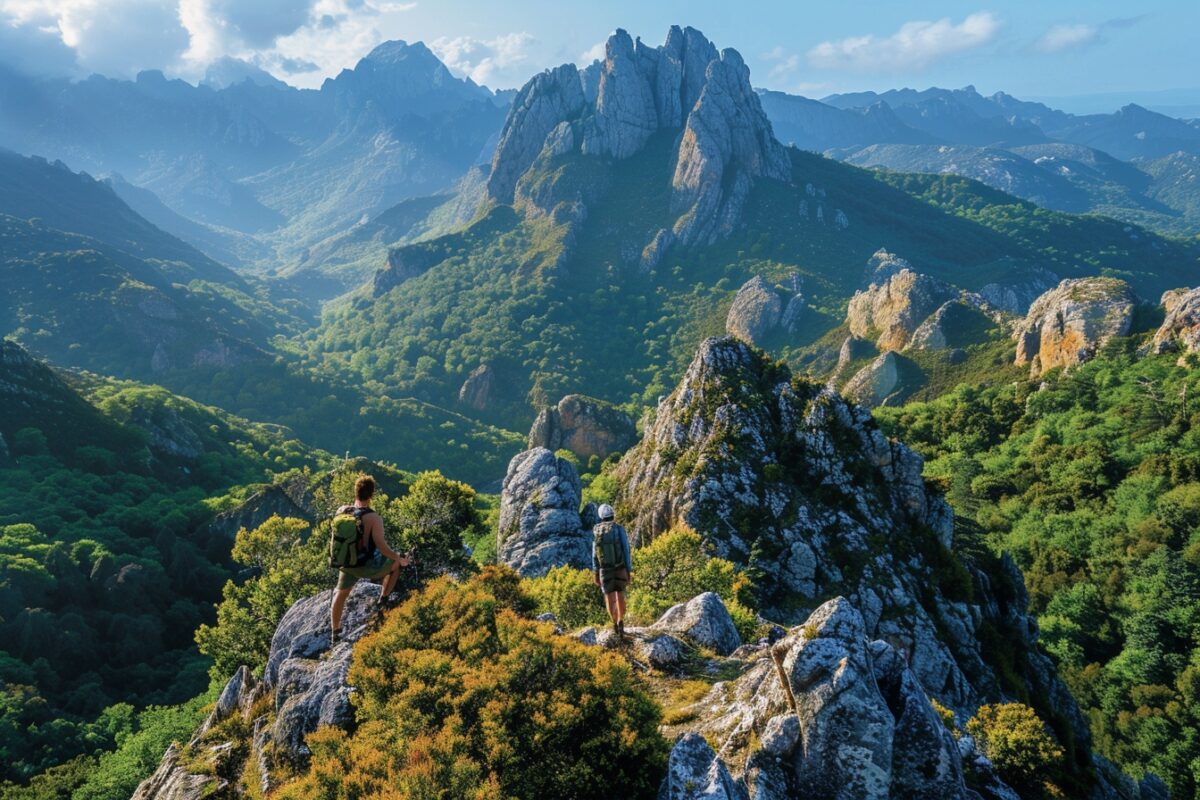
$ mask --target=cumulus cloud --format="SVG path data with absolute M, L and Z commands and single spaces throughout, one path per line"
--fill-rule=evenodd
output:
M 595 61 L 603 61 L 606 57 L 606 40 L 601 40 L 580 55 L 580 63 L 584 65 L 589 65 Z
M 883 37 L 871 34 L 823 42 L 810 49 L 807 54 L 808 62 L 815 67 L 866 72 L 902 69 L 921 69 L 936 61 L 951 55 L 980 47 L 994 41 L 1002 26 L 1001 19 L 987 11 L 972 14 L 956 24 L 949 18 L 932 21 L 911 21 L 904 24 L 893 34 Z
M 524 67 L 529 58 L 529 49 L 537 40 L 528 32 L 514 32 L 486 40 L 465 36 L 451 38 L 441 37 L 429 43 L 430 47 L 452 72 L 469 77 L 477 83 L 503 86 L 520 85 L 528 76 L 528 69 Z
M 38 76 L 76 76 L 80 71 L 74 50 L 64 43 L 57 28 L 47 28 L 32 24 L 21 24 L 14 21 L 0 20 L 0 58 L 4 63 L 22 73 Z
M 781 46 L 777 46 L 761 56 L 769 64 L 768 79 L 776 80 L 789 78 L 798 72 L 800 65 L 800 58 L 798 54 L 787 51 Z
M 1033 45 L 1035 50 L 1044 53 L 1055 53 L 1089 46 L 1101 40 L 1102 34 L 1107 30 L 1131 27 L 1143 18 L 1139 17 L 1112 19 L 1097 24 L 1085 23 L 1062 23 L 1051 26 Z
M 60 45 L 72 49 L 77 71 L 128 77 L 143 69 L 162 67 L 177 60 L 188 44 L 188 34 L 181 24 L 174 3 L 163 0 L 123 0 L 119 13 L 101 0 L 0 0 L 0 26 L 27 36 L 57 52 L 49 61 L 25 58 L 26 68 L 40 68 L 44 72 L 62 74 L 55 67 L 63 64 Z M 16 60 L 10 48 L 0 49 L 0 58 L 10 63 Z M 46 34 L 57 35 L 59 46 L 50 42 Z

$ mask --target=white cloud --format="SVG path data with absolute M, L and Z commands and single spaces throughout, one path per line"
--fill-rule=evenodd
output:
M 800 67 L 800 58 L 798 54 L 786 51 L 782 46 L 777 46 L 761 56 L 770 65 L 768 72 L 768 79 L 776 81 L 789 78 L 796 74 Z
M 80 72 L 99 72 L 111 76 L 128 77 L 143 69 L 159 68 L 176 60 L 187 46 L 188 35 L 180 23 L 174 4 L 168 0 L 123 0 L 119 13 L 101 0 L 0 0 L 0 25 L 36 40 L 57 51 L 62 44 L 74 51 L 74 58 Z M 45 71 L 61 74 L 51 63 L 25 58 L 26 69 L 36 64 Z M 6 46 L 0 53 L 0 58 L 10 62 L 17 61 Z M 57 34 L 59 45 L 51 44 L 49 35 Z
M 465 36 L 451 38 L 441 37 L 429 43 L 430 49 L 456 74 L 469 77 L 477 83 L 493 86 L 509 86 L 523 84 L 530 71 L 524 66 L 529 59 L 529 49 L 537 40 L 528 32 L 514 32 L 486 40 Z
M 820 43 L 807 52 L 809 64 L 819 68 L 858 71 L 878 71 L 902 69 L 921 69 L 942 58 L 982 46 L 994 40 L 1002 26 L 1001 19 L 987 11 L 972 14 L 956 25 L 948 17 L 935 21 L 911 21 L 904 24 L 891 36 L 881 37 L 871 34 Z
M 1068 50 L 1086 47 L 1102 40 L 1102 34 L 1109 30 L 1131 27 L 1139 22 L 1144 16 L 1110 19 L 1097 24 L 1085 23 L 1062 23 L 1051 26 L 1045 33 L 1034 42 L 1033 48 L 1042 53 L 1056 53 Z
M 597 60 L 602 61 L 606 59 L 606 47 L 607 39 L 598 42 L 580 55 L 580 64 L 585 66 L 590 64 Z

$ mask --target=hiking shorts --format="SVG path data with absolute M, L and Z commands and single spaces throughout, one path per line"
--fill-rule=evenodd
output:
M 337 584 L 337 590 L 347 590 L 351 588 L 360 580 L 373 580 L 384 577 L 392 571 L 395 563 L 392 559 L 384 557 L 381 553 L 376 553 L 371 560 L 360 566 L 339 568 L 339 574 Z
M 625 592 L 630 580 L 629 573 L 624 567 L 611 570 L 601 570 L 600 575 L 603 592 L 607 594 L 615 592 Z

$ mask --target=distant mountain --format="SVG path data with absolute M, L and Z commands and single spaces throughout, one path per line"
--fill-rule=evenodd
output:
M 1049 208 L 1077 213 L 1105 213 L 1167 233 L 1187 235 L 1200 231 L 1200 220 L 1193 209 L 1200 204 L 1200 186 L 1186 180 L 1173 180 L 1171 168 L 1150 165 L 1169 156 L 1177 160 L 1200 155 L 1200 126 L 1130 105 L 1113 114 L 1077 116 L 1000 92 L 984 97 L 970 86 L 960 89 L 898 90 L 831 95 L 820 101 L 773 92 L 760 92 L 769 116 L 783 140 L 860 165 L 912 172 L 950 173 L 966 176 Z
M 818 152 L 834 148 L 864 146 L 880 142 L 904 144 L 922 144 L 935 142 L 934 136 L 906 125 L 887 104 L 881 101 L 861 108 L 843 109 L 810 99 L 775 91 L 758 90 L 763 108 L 771 120 L 776 137 L 783 143 Z
M 97 174 L 120 173 L 133 185 L 149 189 L 172 211 L 195 221 L 255 235 L 279 250 L 285 260 L 300 257 L 303 248 L 408 198 L 450 189 L 472 165 L 489 160 L 507 104 L 468 79 L 456 79 L 426 46 L 397 41 L 384 43 L 316 91 L 291 88 L 249 64 L 228 60 L 215 63 L 204 84 L 196 86 L 143 71 L 134 82 L 96 76 L 76 83 L 62 79 L 32 79 L 0 66 L 0 144 L 18 152 L 45 156 Z

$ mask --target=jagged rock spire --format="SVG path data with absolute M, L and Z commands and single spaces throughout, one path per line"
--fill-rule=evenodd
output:
M 679 143 L 672 178 L 672 212 L 679 215 L 673 234 L 684 244 L 714 240 L 730 231 L 755 177 L 789 180 L 790 163 L 784 148 L 779 144 L 749 80 L 749 72 L 737 50 L 719 51 L 699 30 L 672 26 L 662 47 L 649 47 L 619 28 L 607 41 L 605 59 L 582 72 L 567 64 L 535 76 L 517 95 L 500 138 L 487 187 L 489 201 L 512 204 L 519 178 L 547 147 L 557 156 L 569 150 L 619 160 L 637 154 L 659 130 L 679 130 Z M 568 138 L 562 124 L 569 124 L 572 134 Z

